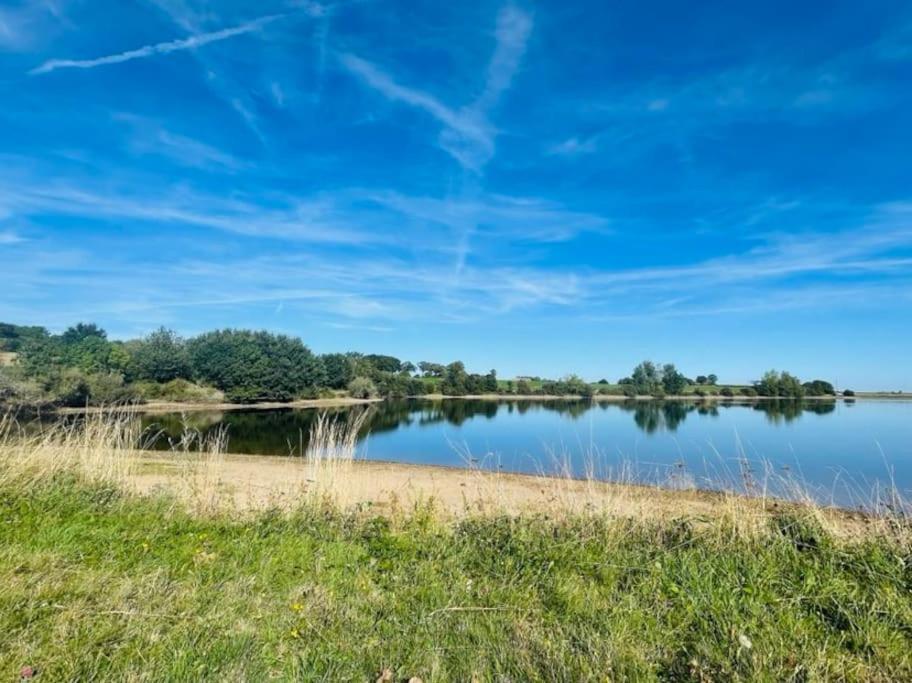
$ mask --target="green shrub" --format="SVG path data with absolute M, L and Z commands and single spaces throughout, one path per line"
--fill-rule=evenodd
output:
M 367 399 L 376 397 L 378 393 L 378 389 L 371 379 L 364 377 L 355 377 L 349 384 L 348 389 L 351 397 L 361 399 Z
M 184 379 L 176 379 L 166 383 L 148 382 L 137 382 L 133 385 L 139 397 L 148 400 L 153 400 L 175 402 L 219 402 L 225 400 L 224 394 L 216 389 L 199 385 Z
M 13 366 L 9 367 L 0 367 L 0 404 L 4 403 L 16 405 L 27 405 L 35 406 L 50 402 L 50 396 L 39 383 L 26 377 L 20 368 Z
M 853 397 L 857 394 L 852 390 L 847 389 L 842 392 L 844 397 Z
M 730 398 L 734 396 L 735 395 L 733 390 L 729 387 L 723 387 L 720 391 L 720 395 L 724 397 Z

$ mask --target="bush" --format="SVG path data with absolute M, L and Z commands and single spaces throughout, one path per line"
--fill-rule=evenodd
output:
M 96 373 L 85 376 L 88 385 L 89 395 L 89 403 L 93 405 L 112 404 L 138 401 L 139 396 L 133 387 L 126 385 L 122 374 L 116 373 Z
M 53 382 L 52 392 L 55 397 L 55 403 L 65 407 L 85 407 L 89 402 L 91 391 L 88 380 L 84 373 L 76 369 L 66 369 Z
M 204 387 L 184 379 L 176 379 L 166 383 L 146 382 L 138 382 L 133 385 L 138 396 L 147 400 L 153 400 L 177 402 L 219 402 L 225 400 L 224 394 L 216 389 L 209 387 Z
M 734 396 L 735 395 L 733 390 L 729 387 L 723 387 L 720 391 L 720 395 L 724 397 L 730 398 Z
M 378 393 L 377 387 L 371 379 L 364 377 L 355 377 L 349 384 L 348 389 L 351 397 L 361 399 L 367 399 L 376 397 Z
M 748 397 L 755 397 L 759 394 L 756 389 L 752 387 L 746 387 L 741 390 L 741 394 Z
M 638 394 L 635 386 L 630 384 L 623 384 L 623 395 L 629 398 L 636 398 Z
M 847 389 L 842 392 L 844 397 L 855 397 L 856 393 L 852 390 Z
M 37 406 L 49 402 L 49 396 L 39 383 L 33 380 L 26 378 L 20 368 L 14 367 L 0 367 L 0 403 Z

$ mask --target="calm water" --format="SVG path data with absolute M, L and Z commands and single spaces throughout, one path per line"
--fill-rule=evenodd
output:
M 388 461 L 551 473 L 562 471 L 611 479 L 622 478 L 663 485 L 758 490 L 765 486 L 777 495 L 788 495 L 794 479 L 819 500 L 848 506 L 869 505 L 873 491 L 894 485 L 905 497 L 912 497 L 912 402 L 893 401 L 825 402 L 696 403 L 662 402 L 594 403 L 579 401 L 437 401 L 409 400 L 332 410 L 342 418 L 350 411 L 370 411 L 358 448 L 360 457 Z M 204 432 L 227 426 L 230 452 L 278 455 L 300 454 L 316 412 L 312 409 L 298 410 L 250 411 L 153 415 L 142 417 L 145 426 L 163 431 L 156 447 L 168 449 L 168 442 L 178 440 L 184 424 Z

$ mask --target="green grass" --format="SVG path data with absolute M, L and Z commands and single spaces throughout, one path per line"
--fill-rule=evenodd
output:
M 739 533 L 724 522 L 680 521 L 656 526 L 610 519 L 479 518 L 445 522 L 422 510 L 395 520 L 311 507 L 292 514 L 265 513 L 249 518 L 193 516 L 165 499 L 135 499 L 107 486 L 83 484 L 67 475 L 18 489 L 12 484 L 0 485 L 0 680 L 14 680 L 24 664 L 38 668 L 40 680 L 279 680 L 371 681 L 389 667 L 399 680 L 418 675 L 425 681 L 521 681 L 638 680 L 883 681 L 912 680 L 912 550 L 899 536 L 874 535 L 851 543 L 830 537 L 809 518 L 773 516 L 765 533 Z

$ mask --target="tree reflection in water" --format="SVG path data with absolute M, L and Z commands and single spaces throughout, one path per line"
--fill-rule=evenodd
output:
M 366 410 L 369 414 L 359 436 L 363 439 L 370 433 L 382 434 L 413 425 L 426 426 L 444 423 L 457 427 L 477 418 L 493 419 L 501 412 L 524 415 L 532 411 L 551 411 L 576 421 L 592 410 L 620 410 L 632 414 L 633 423 L 645 433 L 675 432 L 694 410 L 701 416 L 718 416 L 720 410 L 747 407 L 764 413 L 771 424 L 790 423 L 806 412 L 822 415 L 835 411 L 835 401 L 805 401 L 785 400 L 763 401 L 638 401 L 602 402 L 582 400 L 506 400 L 502 401 L 450 399 L 436 401 L 415 399 L 382 402 L 365 406 L 354 406 L 326 409 L 342 420 Z M 186 429 L 196 430 L 204 435 L 223 427 L 228 430 L 231 452 L 295 456 L 307 447 L 307 438 L 318 409 L 282 409 L 147 415 L 141 417 L 143 427 L 151 434 L 160 434 L 153 447 L 166 450 L 179 440 Z

